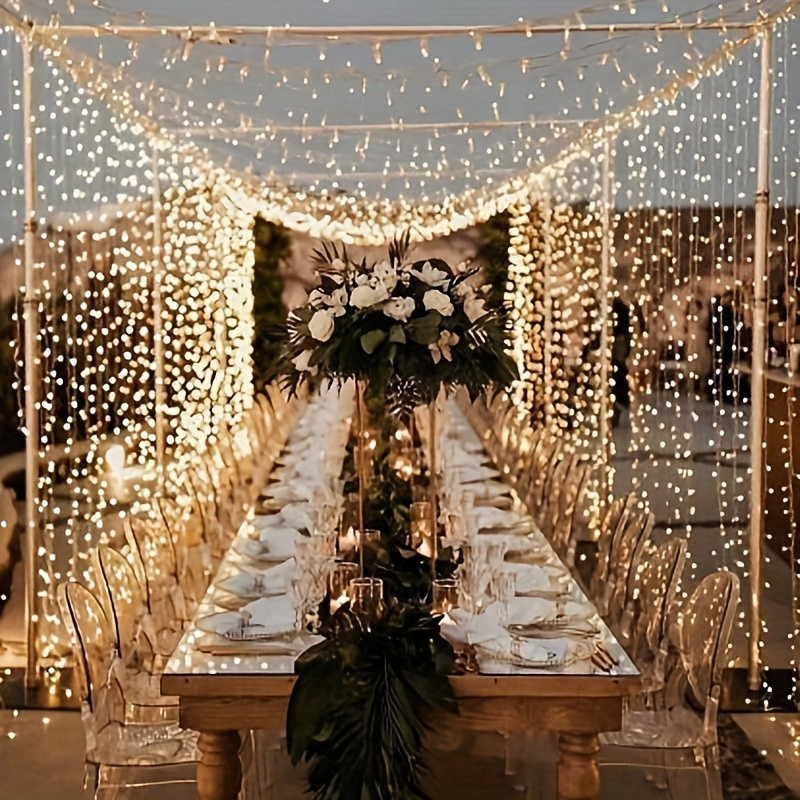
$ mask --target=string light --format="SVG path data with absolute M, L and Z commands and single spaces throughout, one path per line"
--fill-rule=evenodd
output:
M 65 651 L 51 595 L 53 586 L 68 574 L 91 582 L 86 553 L 99 536 L 112 535 L 117 502 L 101 464 L 109 446 L 120 444 L 145 476 L 152 467 L 156 443 L 152 319 L 153 255 L 152 139 L 162 146 L 163 274 L 170 452 L 178 469 L 221 427 L 237 420 L 252 401 L 252 249 L 250 226 L 254 213 L 316 237 L 376 246 L 408 229 L 418 240 L 448 235 L 508 210 L 512 222 L 508 295 L 514 307 L 510 348 L 522 369 L 514 400 L 538 421 L 565 432 L 574 448 L 593 451 L 611 444 L 600 440 L 600 319 L 597 298 L 602 230 L 598 144 L 610 140 L 619 178 L 615 183 L 616 295 L 637 312 L 633 335 L 632 487 L 652 486 L 669 498 L 665 534 L 687 533 L 691 550 L 683 594 L 699 579 L 699 538 L 692 490 L 701 467 L 689 460 L 709 374 L 716 488 L 723 526 L 709 556 L 747 578 L 747 546 L 742 533 L 746 473 L 724 466 L 724 455 L 747 441 L 747 415 L 739 396 L 730 408 L 720 402 L 721 371 L 704 362 L 705 310 L 684 307 L 687 298 L 737 292 L 745 317 L 752 311 L 748 285 L 752 262 L 745 209 L 753 196 L 750 132 L 758 121 L 751 99 L 756 28 L 593 33 L 583 22 L 557 34 L 508 36 L 486 31 L 463 37 L 429 34 L 385 35 L 302 44 L 290 30 L 216 38 L 180 31 L 61 36 L 55 28 L 39 30 L 41 92 L 53 105 L 40 101 L 37 115 L 42 224 L 49 224 L 39 267 L 43 385 L 40 500 L 45 529 L 39 557 L 40 655 L 46 659 Z M 4 159 L 15 180 L 0 189 L 11 202 L 11 223 L 20 222 L 19 132 L 3 139 L 19 146 Z M 776 261 L 787 264 L 793 247 L 787 193 L 778 200 Z M 778 26 L 780 82 L 798 54 Z M 785 140 L 774 155 L 792 174 L 775 175 L 785 192 L 797 173 Z M 48 457 L 65 441 L 69 449 L 65 499 L 57 464 Z M 3 113 L 19 111 L 20 82 L 12 76 Z M 659 366 L 667 346 L 683 353 L 669 376 Z M 780 101 L 788 132 L 797 133 L 788 90 Z M 293 49 L 316 53 L 299 66 L 286 56 Z M 341 110 L 329 107 L 333 84 L 345 98 Z M 84 209 L 54 224 L 57 209 Z M 0 58 L 14 58 L 5 33 Z M 736 331 L 736 351 L 744 352 L 741 324 Z M 761 3 L 761 11 L 779 13 L 782 5 Z M 794 647 L 797 599 L 789 644 Z M 79 263 L 80 281 L 66 272 Z

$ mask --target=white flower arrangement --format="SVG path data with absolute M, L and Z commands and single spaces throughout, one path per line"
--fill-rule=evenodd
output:
M 435 396 L 442 385 L 465 385 L 474 397 L 484 388 L 506 386 L 516 377 L 516 366 L 504 349 L 506 322 L 505 309 L 487 309 L 483 287 L 474 288 L 469 281 L 478 271 L 461 265 L 454 272 L 445 261 L 436 259 L 407 263 L 403 246 L 395 244 L 390 250 L 390 258 L 371 265 L 351 263 L 344 251 L 340 254 L 335 248 L 318 254 L 322 262 L 320 286 L 310 293 L 307 305 L 295 310 L 289 317 L 281 371 L 292 386 L 318 373 L 330 379 L 355 378 L 386 387 L 390 393 L 411 393 L 424 403 Z

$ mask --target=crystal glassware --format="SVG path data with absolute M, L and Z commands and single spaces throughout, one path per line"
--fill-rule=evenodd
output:
M 340 562 L 335 564 L 328 576 L 328 592 L 330 600 L 330 609 L 332 614 L 350 599 L 350 584 L 360 576 L 360 567 L 357 563 L 347 562 Z
M 379 619 L 382 612 L 383 600 L 383 580 L 376 578 L 362 578 L 353 579 L 350 583 L 350 594 L 351 610 L 360 617 L 368 624 L 372 621 Z
M 422 501 L 418 502 L 412 502 L 410 509 L 410 521 L 411 547 L 416 550 L 422 555 L 429 557 L 433 554 L 432 542 L 431 505 L 429 501 Z
M 438 579 L 433 581 L 433 592 L 432 613 L 437 614 L 447 614 L 454 608 L 459 607 L 459 581 L 454 578 L 447 578 L 445 579 Z
M 509 610 L 509 605 L 514 598 L 516 593 L 516 574 L 506 571 L 495 571 L 492 575 L 489 590 L 490 598 L 496 603 L 499 624 L 504 626 L 508 624 Z

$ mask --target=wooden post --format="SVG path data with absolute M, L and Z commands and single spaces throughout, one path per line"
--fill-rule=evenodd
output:
M 770 25 L 761 32 L 761 72 L 759 102 L 758 161 L 755 215 L 754 293 L 750 439 L 751 460 L 750 489 L 749 546 L 750 609 L 748 679 L 748 688 L 753 692 L 758 692 L 761 686 L 760 641 L 762 630 L 760 606 L 764 501 L 765 391 L 766 342 L 767 273 L 767 255 L 769 231 L 770 165 L 772 109 L 772 44 L 773 30 Z
M 35 167 L 36 163 L 35 140 L 36 133 L 33 88 L 34 66 L 32 37 L 25 35 L 22 39 L 23 72 L 24 190 L 25 202 L 24 241 L 25 291 L 24 297 L 25 413 L 26 445 L 26 530 L 25 553 L 25 598 L 27 641 L 27 653 L 25 683 L 27 687 L 34 688 L 40 684 L 36 640 L 37 631 L 36 596 L 36 582 L 40 524 L 39 493 L 40 447 L 39 415 L 41 382 L 38 340 L 40 324 L 38 289 L 36 277 L 35 246 L 37 232 Z

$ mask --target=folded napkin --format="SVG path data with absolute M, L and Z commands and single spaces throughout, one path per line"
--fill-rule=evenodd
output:
M 488 612 L 478 615 L 472 615 L 460 609 L 454 609 L 441 621 L 441 634 L 454 645 L 468 644 L 476 648 L 479 656 L 484 655 L 493 660 L 506 661 L 527 666 L 556 666 L 568 664 L 575 660 L 590 657 L 595 645 L 588 641 L 563 638 L 551 638 L 537 639 L 514 636 L 496 622 L 495 616 Z
M 499 477 L 500 473 L 491 467 L 478 465 L 463 465 L 453 464 L 452 469 L 456 472 L 461 483 L 471 483 Z
M 494 543 L 495 542 L 504 544 L 506 553 L 517 553 L 524 554 L 529 553 L 535 549 L 535 543 L 525 537 L 501 533 L 480 533 L 476 536 L 478 542 Z
M 312 508 L 309 503 L 292 503 L 283 507 L 281 514 L 286 524 L 298 530 L 305 529 L 309 530 L 313 528 Z
M 520 523 L 522 519 L 518 513 L 508 510 L 500 509 L 487 506 L 480 506 L 473 509 L 478 519 L 479 528 L 484 529 L 498 527 L 510 527 Z
M 290 598 L 285 595 L 262 598 L 252 602 L 243 607 L 242 611 L 249 616 L 249 626 L 258 626 L 260 632 L 276 634 L 293 632 L 295 630 L 296 618 L 295 608 Z
M 501 481 L 493 480 L 485 480 L 487 481 L 476 482 L 469 485 L 469 491 L 472 492 L 476 499 L 495 499 L 506 496 L 510 494 L 510 487 Z
M 286 526 L 286 522 L 280 511 L 275 513 L 261 514 L 256 514 L 252 521 L 252 526 L 256 531 L 260 531 L 263 529 L 281 527 Z
M 558 616 L 558 606 L 554 599 L 539 597 L 515 597 L 508 603 L 507 620 L 509 625 L 524 625 L 553 620 Z M 492 612 L 491 606 L 486 613 Z
M 504 564 L 504 571 L 515 575 L 516 595 L 526 595 L 538 592 L 542 593 L 547 592 L 552 592 L 554 588 L 551 582 L 549 573 L 542 567 L 537 565 L 510 563 Z
M 287 526 L 264 528 L 259 531 L 259 538 L 264 551 L 270 555 L 279 558 L 290 559 L 294 554 L 296 541 L 302 536 L 294 528 Z
M 211 614 L 212 615 L 198 617 L 195 622 L 195 627 L 202 632 L 223 635 L 233 630 L 242 628 L 246 621 L 245 617 L 240 612 L 234 611 L 230 611 Z
M 256 540 L 238 536 L 233 545 L 234 551 L 248 558 L 259 561 L 285 561 L 294 555 L 296 538 L 301 537 L 298 532 L 290 528 L 268 529 L 260 532 L 261 539 Z
M 240 597 L 252 597 L 256 592 L 260 592 L 264 595 L 284 593 L 287 579 L 294 572 L 296 565 L 294 558 L 290 558 L 286 561 L 273 567 L 258 571 L 242 570 L 231 576 L 219 581 L 214 585 L 218 588 Z

